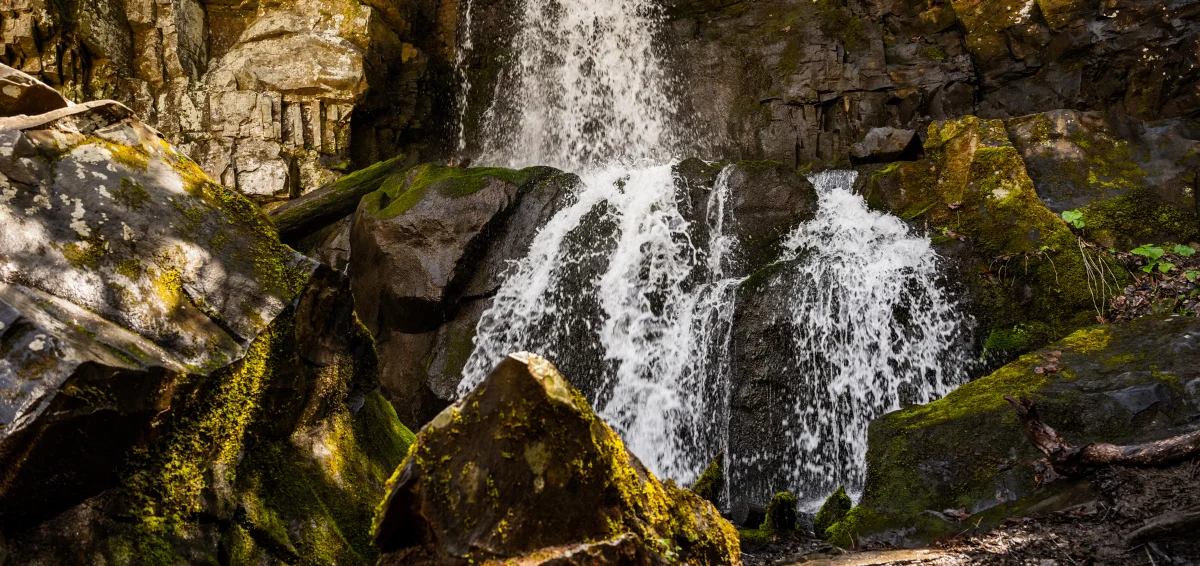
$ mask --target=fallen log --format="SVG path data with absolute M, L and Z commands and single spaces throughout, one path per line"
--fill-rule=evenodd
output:
M 1053 471 L 1064 476 L 1079 475 L 1100 466 L 1112 465 L 1132 467 L 1155 467 L 1172 465 L 1200 457 L 1200 430 L 1157 441 L 1133 445 L 1120 445 L 1096 443 L 1074 446 L 1066 442 L 1060 434 L 1041 420 L 1034 402 L 1026 398 L 1018 400 L 1006 395 L 1005 399 L 1011 404 L 1021 420 L 1028 438 L 1045 455 Z M 1149 520 L 1145 524 L 1126 535 L 1122 542 L 1129 548 L 1157 539 L 1185 535 L 1200 530 L 1200 505 L 1179 510 L 1168 511 Z
M 1135 467 L 1154 467 L 1170 465 L 1200 457 L 1200 430 L 1161 440 L 1133 445 L 1118 445 L 1102 443 L 1091 443 L 1079 446 L 1074 446 L 1066 442 L 1059 433 L 1040 419 L 1035 403 L 1028 399 L 1017 400 L 1006 394 L 1005 399 L 1011 404 L 1021 420 L 1026 434 L 1035 447 L 1045 454 L 1054 471 L 1065 476 L 1078 476 L 1097 466 L 1112 465 Z

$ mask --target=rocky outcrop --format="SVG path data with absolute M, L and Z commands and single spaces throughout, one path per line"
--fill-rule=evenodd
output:
M 934 244 L 949 258 L 950 280 L 962 287 L 972 305 L 988 350 L 1014 355 L 1037 347 L 1093 322 L 1105 312 L 1107 300 L 1128 282 L 1128 274 L 1109 257 L 1085 246 L 1067 223 L 1043 203 L 1020 152 L 1010 140 L 1003 120 L 985 120 L 971 116 L 960 120 L 937 122 L 930 126 L 925 147 L 926 157 L 920 161 L 894 163 L 872 174 L 866 188 L 867 203 L 927 227 L 934 235 Z
M 394 174 L 381 181 L 380 188 L 362 199 L 349 231 L 350 257 L 349 270 L 357 303 L 365 314 L 364 323 L 378 339 L 382 354 L 381 371 L 385 394 L 394 402 L 404 422 L 414 427 L 425 423 L 453 400 L 467 358 L 476 322 L 498 285 L 507 261 L 522 258 L 534 234 L 555 207 L 550 204 L 563 197 L 574 181 L 548 168 L 532 168 L 520 171 L 500 169 L 463 169 L 427 164 Z
M 861 503 L 843 520 L 825 532 L 832 542 L 841 545 L 885 541 L 893 544 L 910 545 L 960 532 L 969 527 L 989 528 L 1008 517 L 1050 512 L 1096 498 L 1088 479 L 1060 479 L 1047 484 L 1042 456 L 1026 439 L 1020 422 L 1003 396 L 1028 397 L 1036 401 L 1043 417 L 1072 442 L 1111 442 L 1129 444 L 1160 439 L 1195 430 L 1200 399 L 1200 325 L 1194 317 L 1169 315 L 1143 318 L 1126 324 L 1091 327 L 1075 332 L 1062 341 L 1020 359 L 929 404 L 891 413 L 871 424 L 867 483 Z
M 390 491 L 380 511 L 374 540 L 384 554 L 379 564 L 464 564 L 479 560 L 512 561 L 523 564 L 740 564 L 737 534 L 710 503 L 670 482 L 662 483 L 647 470 L 549 362 L 533 354 L 515 354 L 503 360 L 473 392 L 443 412 L 420 432 L 412 452 L 389 482 Z
M 434 105 L 426 86 L 444 76 L 451 61 L 457 13 L 455 2 L 434 0 L 400 3 L 384 1 L 328 0 L 226 2 L 137 0 L 26 0 L 0 8 L 0 61 L 36 76 L 77 102 L 113 97 L 135 110 L 216 180 L 258 200 L 294 197 L 330 182 L 346 170 L 395 155 L 428 134 L 446 108 Z
M 266 217 L 246 198 L 213 182 L 193 163 L 116 101 L 98 101 L 59 108 L 43 114 L 0 117 L 0 351 L 0 530 L 10 562 L 24 564 L 122 563 L 143 561 L 204 563 L 226 556 L 239 564 L 262 560 L 371 563 L 373 552 L 367 539 L 372 510 L 388 474 L 403 457 L 411 436 L 379 393 L 373 340 L 356 320 L 347 277 L 284 247 Z
M 708 147 L 695 148 L 698 153 L 730 160 L 768 158 L 794 166 L 844 164 L 849 148 L 875 127 L 923 130 L 930 122 L 975 114 L 989 118 L 1006 118 L 1059 109 L 1087 111 L 1117 109 L 1141 119 L 1189 116 L 1197 110 L 1196 88 L 1200 66 L 1195 45 L 1200 36 L 1192 4 L 1171 5 L 1138 0 L 1105 4 L 1052 0 L 998 4 L 973 0 L 918 2 L 896 0 L 791 2 L 782 0 L 749 3 L 726 0 L 673 0 L 666 2 L 662 34 L 692 128 L 716 136 Z M 472 93 L 488 93 L 510 33 L 505 2 L 475 3 L 477 29 L 492 30 L 496 39 L 475 41 L 491 51 L 472 65 Z
M 1078 209 L 1081 236 L 1107 248 L 1130 249 L 1140 244 L 1169 242 L 1188 243 L 1200 240 L 1200 226 L 1196 195 L 1196 172 L 1200 167 L 1200 132 L 1182 120 L 1164 120 L 1148 123 L 1116 114 L 1059 110 L 1006 120 L 1009 137 L 1020 153 L 1040 199 L 1055 213 Z

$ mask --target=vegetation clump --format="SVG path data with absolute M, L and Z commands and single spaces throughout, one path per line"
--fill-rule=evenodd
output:
M 837 490 L 829 496 L 814 518 L 814 531 L 817 536 L 823 538 L 827 537 L 826 531 L 836 523 L 844 519 L 849 512 L 853 505 L 843 486 L 839 486 Z

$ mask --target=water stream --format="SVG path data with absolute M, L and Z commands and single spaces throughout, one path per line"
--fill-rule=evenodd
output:
M 821 200 L 817 217 L 788 235 L 780 261 L 788 264 L 786 291 L 773 299 L 793 330 L 783 393 L 771 401 L 782 435 L 746 446 L 730 446 L 733 335 L 739 291 L 745 277 L 730 268 L 740 251 L 729 231 L 730 167 L 725 167 L 709 191 L 702 215 L 681 208 L 675 167 L 685 147 L 670 93 L 673 79 L 654 45 L 663 14 L 653 0 L 523 0 L 513 62 L 501 72 L 477 132 L 463 132 L 460 148 L 475 147 L 477 163 L 515 167 L 544 163 L 578 173 L 582 181 L 568 202 L 540 229 L 527 255 L 511 266 L 505 282 L 478 324 L 474 348 L 458 389 L 464 394 L 489 372 L 495 361 L 512 351 L 531 350 L 553 360 L 652 471 L 685 484 L 694 480 L 718 450 L 727 453 L 731 489 L 758 500 L 784 488 L 816 501 L 844 482 L 852 491 L 862 486 L 867 422 L 902 403 L 930 401 L 965 380 L 967 326 L 936 279 L 936 256 L 928 242 L 896 218 L 870 210 L 850 189 L 853 172 L 828 172 L 812 176 Z M 459 62 L 473 46 L 471 6 L 466 6 Z M 464 83 L 463 91 L 484 86 Z

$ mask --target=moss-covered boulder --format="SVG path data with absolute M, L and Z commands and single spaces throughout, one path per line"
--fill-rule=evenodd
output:
M 818 537 L 825 538 L 827 529 L 845 518 L 847 514 L 853 506 L 852 502 L 842 485 L 837 490 L 829 496 L 814 518 L 814 532 Z
M 1195 318 L 1172 315 L 1142 318 L 1129 323 L 1086 327 L 1045 349 L 1024 356 L 989 375 L 959 388 L 941 400 L 891 413 L 871 423 L 869 435 L 868 470 L 863 500 L 841 521 L 825 531 L 830 541 L 840 546 L 866 542 L 912 545 L 960 532 L 969 527 L 988 528 L 1008 517 L 1033 515 L 1088 501 L 1096 497 L 1086 479 L 1062 479 L 1049 483 L 1039 483 L 1042 456 L 1024 436 L 1022 426 L 1003 396 L 1028 397 L 1036 401 L 1043 419 L 1076 445 L 1090 442 L 1135 443 L 1159 439 L 1194 430 L 1200 403 L 1200 322 Z
M 724 472 L 724 453 L 720 453 L 705 469 L 689 489 L 694 493 L 708 501 L 719 508 L 724 495 L 726 480 Z
M 466 564 L 491 560 L 527 564 L 740 564 L 737 534 L 708 502 L 670 482 L 662 483 L 651 474 L 548 361 L 533 354 L 515 354 L 504 359 L 474 391 L 442 412 L 418 434 L 414 449 L 390 481 L 391 488 L 379 514 L 374 540 L 384 554 L 380 564 Z
M 1095 321 L 1109 298 L 1128 282 L 1128 274 L 1104 255 L 1082 247 L 1077 234 L 1041 200 L 1018 149 L 1010 140 L 1004 122 L 969 116 L 960 120 L 936 122 L 929 127 L 925 160 L 895 163 L 873 174 L 866 197 L 870 205 L 929 227 L 940 252 L 950 259 L 951 280 L 964 287 L 973 304 L 981 336 L 986 338 L 985 349 L 1013 355 L 1035 348 Z
M 1141 244 L 1170 242 L 1187 243 L 1200 240 L 1200 229 L 1194 192 L 1195 172 L 1200 166 L 1200 142 L 1190 139 L 1185 124 L 1178 119 L 1147 124 L 1130 118 L 1096 112 L 1055 111 L 1006 120 L 1008 135 L 1020 152 L 1038 195 L 1050 210 L 1060 214 L 1068 209 L 1082 212 L 1080 233 L 1088 240 L 1124 251 Z
M 245 197 L 219 186 L 118 103 L 102 101 L 59 108 L 41 115 L 0 118 L 0 393 L 0 531 L 11 564 L 146 564 L 283 562 L 297 564 L 371 564 L 376 555 L 367 538 L 373 509 L 388 474 L 405 455 L 411 436 L 379 394 L 373 340 L 355 317 L 348 278 L 283 246 L 267 218 Z
M 350 249 L 349 273 L 360 312 L 372 313 L 363 320 L 380 344 L 383 393 L 393 402 L 403 422 L 416 429 L 454 400 L 462 368 L 470 353 L 475 325 L 498 286 L 509 261 L 523 257 L 533 237 L 578 179 L 541 166 L 518 171 L 499 168 L 464 169 L 428 163 L 390 174 L 381 180 L 366 175 L 361 179 L 379 188 L 363 197 L 347 231 Z

